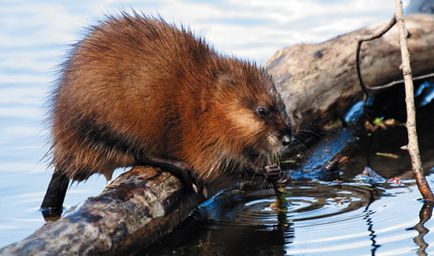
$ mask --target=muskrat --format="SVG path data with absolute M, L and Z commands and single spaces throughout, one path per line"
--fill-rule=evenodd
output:
M 82 181 L 95 173 L 100 173 L 110 179 L 114 168 L 143 164 L 167 168 L 197 192 L 197 183 L 205 184 L 223 179 L 230 173 L 241 172 L 247 168 L 261 171 L 270 159 L 270 155 L 282 154 L 291 142 L 291 126 L 283 103 L 270 77 L 263 68 L 257 67 L 254 63 L 219 54 L 202 39 L 197 37 L 188 29 L 169 24 L 162 19 L 135 14 L 123 14 L 116 17 L 111 16 L 90 30 L 89 34 L 75 45 L 63 68 L 58 84 L 53 93 L 51 108 L 52 163 L 55 169 L 41 208 L 54 212 L 61 210 L 69 180 Z

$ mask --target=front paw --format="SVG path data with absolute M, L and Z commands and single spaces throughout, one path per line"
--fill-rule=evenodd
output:
M 265 177 L 268 182 L 272 183 L 277 182 L 280 178 L 282 174 L 281 168 L 277 165 L 269 165 L 264 167 L 265 171 Z
M 289 179 L 288 178 L 286 174 L 281 170 L 280 166 L 276 165 L 269 165 L 264 167 L 265 171 L 265 177 L 268 182 L 273 183 L 287 183 Z

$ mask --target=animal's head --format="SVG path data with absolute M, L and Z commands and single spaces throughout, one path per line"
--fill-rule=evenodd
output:
M 286 152 L 292 140 L 292 130 L 290 125 L 290 121 L 286 112 L 284 104 L 272 81 L 270 76 L 266 74 L 265 70 L 257 67 L 253 64 L 239 61 L 235 61 L 230 63 L 229 67 L 217 77 L 217 88 L 214 101 L 215 107 L 218 111 L 218 117 L 222 126 L 220 130 L 223 136 L 229 137 L 225 143 L 231 147 L 230 153 L 236 158 L 253 165 L 263 166 L 270 163 L 270 157 L 274 155 L 280 155 Z

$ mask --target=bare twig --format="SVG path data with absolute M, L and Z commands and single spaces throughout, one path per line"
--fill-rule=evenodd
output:
M 384 27 L 380 29 L 376 32 L 370 35 L 359 36 L 357 39 L 356 58 L 356 68 L 359 81 L 361 87 L 363 92 L 364 92 L 365 96 L 369 96 L 368 91 L 368 89 L 365 84 L 361 73 L 360 62 L 360 56 L 361 46 L 363 42 L 372 40 L 377 39 L 381 37 L 395 25 L 396 21 L 396 19 L 394 15 L 389 22 Z
M 405 86 L 406 96 L 407 120 L 406 125 L 408 133 L 408 150 L 411 160 L 413 170 L 418 188 L 424 199 L 431 202 L 434 202 L 434 196 L 423 174 L 420 157 L 418 143 L 416 128 L 416 117 L 414 99 L 414 88 L 412 78 L 412 73 L 410 63 L 410 56 L 407 43 L 408 32 L 405 25 L 402 4 L 402 0 L 395 0 L 396 6 L 395 16 L 399 30 L 401 54 L 402 60 L 401 68 L 403 73 Z
M 403 17 L 402 0 L 396 0 L 396 9 L 395 14 L 387 24 L 376 32 L 370 35 L 360 36 L 357 38 L 356 59 L 356 66 L 357 74 L 361 88 L 364 93 L 364 101 L 365 101 L 370 92 L 382 90 L 405 82 L 407 115 L 407 126 L 409 142 L 407 148 L 409 152 L 418 187 L 424 199 L 428 201 L 434 201 L 434 196 L 423 174 L 419 152 L 416 129 L 413 80 L 410 64 L 410 59 L 407 42 L 408 32 L 405 27 L 405 23 Z M 381 37 L 395 25 L 398 22 L 402 62 L 401 68 L 402 68 L 404 79 L 403 81 L 396 81 L 383 85 L 368 88 L 365 84 L 361 73 L 360 62 L 360 54 L 362 43 L 366 41 L 370 41 Z M 430 77 L 434 74 L 427 74 L 417 78 L 421 79 Z
M 368 88 L 367 88 L 369 92 L 379 91 L 393 87 L 404 83 L 404 80 L 402 79 L 400 80 L 393 81 L 391 82 L 386 84 L 375 86 L 371 86 Z M 412 77 L 413 81 L 423 80 L 424 79 L 432 78 L 434 77 L 434 73 L 430 73 L 428 74 Z

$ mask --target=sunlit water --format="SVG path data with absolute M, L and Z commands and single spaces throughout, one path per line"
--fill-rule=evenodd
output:
M 108 1 L 18 1 L 2 0 L 0 6 L 0 247 L 23 238 L 39 228 L 44 222 L 38 210 L 52 170 L 46 166 L 48 160 L 41 160 L 48 149 L 48 132 L 44 123 L 45 113 L 44 105 L 56 78 L 59 63 L 63 61 L 70 44 L 81 38 L 84 33 L 83 27 L 93 24 L 105 14 L 133 8 L 148 14 L 160 15 L 170 21 L 187 24 L 199 35 L 206 37 L 218 50 L 263 63 L 278 49 L 299 42 L 318 42 L 365 25 L 388 19 L 393 11 L 393 1 L 358 0 L 308 1 L 157 1 Z M 419 232 L 411 228 L 419 222 L 419 210 L 423 205 L 415 199 L 420 196 L 414 186 L 409 184 L 393 188 L 375 188 L 369 185 L 320 183 L 308 182 L 289 187 L 291 206 L 286 214 L 277 214 L 268 207 L 273 198 L 271 190 L 251 191 L 234 191 L 223 194 L 210 203 L 201 207 L 173 236 L 171 246 L 161 248 L 158 244 L 151 249 L 154 254 L 191 253 L 238 253 L 315 254 L 330 253 L 334 255 L 367 254 L 374 252 L 393 255 L 415 253 L 419 247 L 416 242 Z M 93 177 L 86 183 L 71 186 L 67 195 L 65 205 L 69 207 L 102 190 L 105 185 L 105 178 Z M 429 232 L 423 239 L 428 242 L 434 240 Z M 429 220 L 425 225 L 428 229 L 433 226 Z M 178 240 L 180 232 L 189 232 Z

